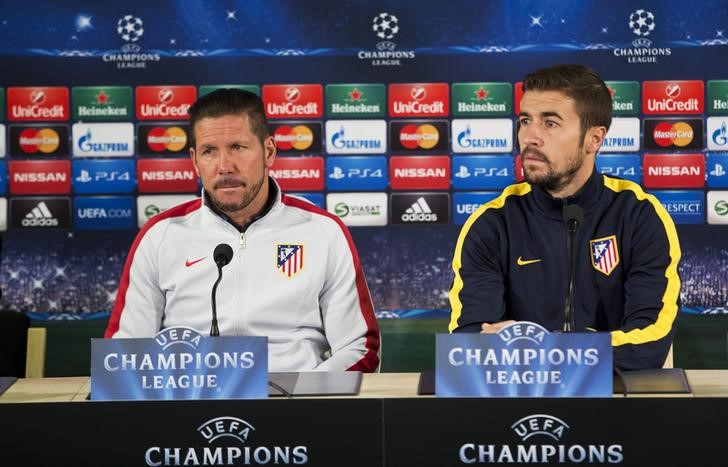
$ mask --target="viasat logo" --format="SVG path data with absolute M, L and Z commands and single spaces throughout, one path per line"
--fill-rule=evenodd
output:
M 278 149 L 286 151 L 287 150 L 293 150 L 304 151 L 312 146 L 314 139 L 314 135 L 310 128 L 304 125 L 300 125 L 292 126 L 284 125 L 277 128 L 274 132 L 274 140 Z
M 400 131 L 399 138 L 400 144 L 407 149 L 431 149 L 437 145 L 440 139 L 440 135 L 436 127 L 430 124 L 424 124 L 420 125 L 408 124 L 403 127 Z
M 182 151 L 187 145 L 187 135 L 183 128 L 175 126 L 170 127 L 155 127 L 151 129 L 147 135 L 146 140 L 148 148 L 156 152 L 166 152 L 164 151 L 177 152 Z
M 22 151 L 27 154 L 34 154 L 38 152 L 49 154 L 54 152 L 60 147 L 60 136 L 55 130 L 48 128 L 27 128 L 21 131 L 19 139 L 19 145 Z

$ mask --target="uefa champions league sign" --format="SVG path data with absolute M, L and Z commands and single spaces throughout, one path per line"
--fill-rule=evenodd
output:
M 540 397 L 612 397 L 612 356 L 611 337 L 609 333 L 551 333 L 536 323 L 521 321 L 505 327 L 496 334 L 437 334 L 436 339 L 436 365 L 435 392 L 437 397 Z
M 92 339 L 91 358 L 91 400 L 198 399 L 228 399 L 267 398 L 268 362 L 267 337 L 206 337 L 190 327 L 171 327 L 161 331 L 152 338 L 116 339 Z

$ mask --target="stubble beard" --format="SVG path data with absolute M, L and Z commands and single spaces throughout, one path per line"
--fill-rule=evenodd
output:
M 547 159 L 546 155 L 534 148 L 527 148 L 522 151 L 522 159 L 527 155 L 534 155 L 546 163 L 547 169 L 546 173 L 540 174 L 533 173 L 527 169 L 525 164 L 523 165 L 524 179 L 530 184 L 539 186 L 550 192 L 559 192 L 571 183 L 582 166 L 584 161 L 584 157 L 580 148 L 576 149 L 568 160 L 568 164 L 564 171 L 558 172 L 554 169 L 552 163 Z
M 215 207 L 222 212 L 229 215 L 247 208 L 258 195 L 264 182 L 264 177 L 262 177 L 256 181 L 244 195 L 242 199 L 238 202 L 223 202 L 216 198 L 213 194 L 208 192 L 209 197 Z M 246 187 L 245 183 L 241 181 L 233 179 L 222 179 L 215 184 L 213 188 L 216 189 L 223 187 L 228 187 L 239 186 Z

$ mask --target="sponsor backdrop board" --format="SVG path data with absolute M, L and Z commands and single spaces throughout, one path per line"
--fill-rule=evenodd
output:
M 63 5 L 48 1 L 17 5 L 0 22 L 0 52 L 4 67 L 0 83 L 0 215 L 3 245 L 0 279 L 3 308 L 31 313 L 37 318 L 102 316 L 110 311 L 126 254 L 136 232 L 153 214 L 199 195 L 200 184 L 187 155 L 190 132 L 186 111 L 199 96 L 228 85 L 250 90 L 262 96 L 280 155 L 273 172 L 285 190 L 310 200 L 351 226 L 379 317 L 444 316 L 452 277 L 450 262 L 459 230 L 469 215 L 506 185 L 522 180 L 516 124 L 524 74 L 538 67 L 567 62 L 590 65 L 607 81 L 613 96 L 614 121 L 597 162 L 599 171 L 640 183 L 666 206 L 678 226 L 683 252 L 681 267 L 683 313 L 726 313 L 728 301 L 728 214 L 725 192 L 728 187 L 728 41 L 723 37 L 728 11 L 720 0 L 703 1 L 701 17 L 684 16 L 684 4 L 672 0 L 640 6 L 626 0 L 578 5 L 548 0 L 526 12 L 518 2 L 486 7 L 478 0 L 464 0 L 455 7 L 433 0 L 310 3 L 254 0 L 237 5 L 215 0 L 179 10 L 172 4 L 100 5 L 90 1 Z M 89 250 L 106 261 L 87 261 Z M 36 15 L 44 6 L 55 15 Z

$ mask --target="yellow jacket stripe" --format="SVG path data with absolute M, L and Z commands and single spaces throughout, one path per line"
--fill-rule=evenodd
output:
M 459 297 L 459 294 L 463 287 L 463 282 L 460 274 L 462 250 L 463 243 L 473 223 L 485 212 L 490 209 L 498 209 L 503 207 L 506 201 L 509 196 L 523 196 L 531 191 L 531 186 L 525 182 L 508 186 L 498 197 L 482 205 L 474 212 L 469 217 L 460 232 L 456 245 L 452 266 L 454 273 L 454 281 L 449 296 L 451 307 L 451 316 L 448 330 L 452 333 L 458 326 L 458 321 L 462 312 L 462 304 Z
M 665 229 L 669 244 L 670 262 L 665 272 L 667 283 L 662 299 L 663 305 L 654 324 L 649 325 L 644 328 L 631 330 L 626 332 L 620 330 L 612 332 L 612 346 L 618 346 L 629 344 L 641 344 L 660 340 L 669 334 L 678 312 L 678 297 L 681 285 L 678 273 L 678 265 L 681 255 L 681 251 L 675 226 L 671 218 L 659 201 L 652 195 L 645 193 L 639 185 L 628 181 L 604 177 L 604 185 L 612 191 L 619 192 L 627 190 L 633 192 L 638 200 L 649 202 L 654 208 Z

